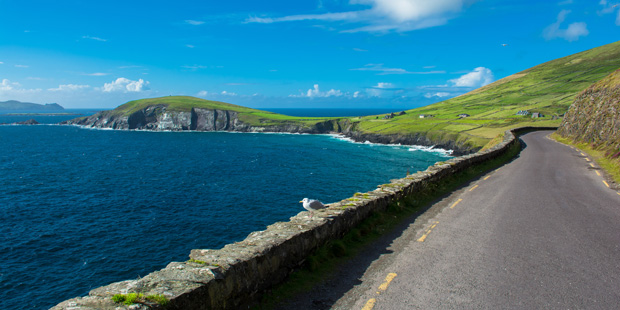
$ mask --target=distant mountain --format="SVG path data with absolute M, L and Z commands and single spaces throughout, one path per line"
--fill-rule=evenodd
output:
M 7 111 L 62 111 L 65 109 L 56 103 L 40 104 L 26 102 L 22 102 L 14 100 L 10 100 L 8 101 L 0 102 L 0 112 Z

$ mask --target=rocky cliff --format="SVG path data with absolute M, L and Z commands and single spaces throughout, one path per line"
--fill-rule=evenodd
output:
M 127 115 L 117 113 L 113 110 L 109 111 L 102 111 L 90 116 L 78 118 L 62 122 L 63 125 L 77 125 L 94 128 L 100 128 L 136 130 L 171 131 L 226 131 L 249 132 L 279 132 L 302 133 L 311 133 L 315 134 L 336 132 L 343 133 L 350 131 L 351 123 L 347 121 L 334 120 L 318 121 L 312 125 L 300 122 L 290 122 L 284 121 L 276 123 L 272 121 L 257 125 L 244 122 L 238 111 L 202 108 L 191 108 L 190 112 L 178 111 L 170 111 L 166 105 L 152 105 Z
M 611 156 L 616 157 L 620 156 L 620 70 L 619 69 L 583 91 L 578 95 L 566 114 L 558 130 L 559 134 L 577 141 L 591 144 L 596 148 L 604 150 Z

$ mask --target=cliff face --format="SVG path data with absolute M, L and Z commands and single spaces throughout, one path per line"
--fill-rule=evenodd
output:
M 620 69 L 611 74 L 582 92 L 578 95 L 566 114 L 558 130 L 559 134 L 577 141 L 589 143 L 600 149 L 610 152 L 612 156 L 617 156 L 620 151 Z
M 190 112 L 168 111 L 166 105 L 154 105 L 127 115 L 118 114 L 113 111 L 103 111 L 87 117 L 79 118 L 62 122 L 61 124 L 76 125 L 95 128 L 103 128 L 133 130 L 176 131 L 192 130 L 197 131 L 227 131 L 250 132 L 280 132 L 303 133 L 318 133 L 343 132 L 350 129 L 348 122 L 331 121 L 319 122 L 311 126 L 300 123 L 291 123 L 283 122 L 275 125 L 269 124 L 262 126 L 254 126 L 243 122 L 239 116 L 239 112 L 226 110 L 198 108 L 192 108 Z

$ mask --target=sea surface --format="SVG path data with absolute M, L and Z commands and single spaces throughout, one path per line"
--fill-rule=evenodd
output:
M 0 128 L 0 309 L 47 309 L 66 299 L 86 295 L 90 289 L 118 281 L 134 279 L 165 267 L 170 261 L 187 261 L 190 249 L 203 248 L 218 249 L 229 243 L 242 240 L 252 231 L 262 230 L 274 222 L 285 221 L 303 210 L 299 201 L 306 196 L 328 203 L 351 197 L 354 193 L 374 190 L 376 186 L 417 171 L 449 157 L 445 152 L 415 147 L 353 143 L 337 136 L 321 135 L 232 133 L 220 132 L 162 132 L 95 130 L 71 126 L 43 125 L 28 126 L 8 125 Z M 56 123 L 76 116 L 9 116 L 0 114 L 0 123 L 22 121 L 33 118 L 42 123 Z M 68 110 L 75 113 L 92 114 L 89 110 Z

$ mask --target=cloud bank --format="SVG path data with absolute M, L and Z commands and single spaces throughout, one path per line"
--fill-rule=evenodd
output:
M 104 92 L 139 92 L 151 89 L 148 86 L 149 82 L 142 79 L 136 81 L 130 80 L 126 78 L 119 78 L 109 83 L 105 83 L 101 90 Z

